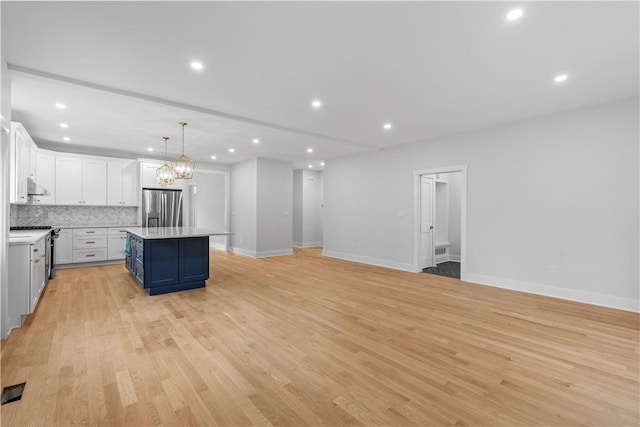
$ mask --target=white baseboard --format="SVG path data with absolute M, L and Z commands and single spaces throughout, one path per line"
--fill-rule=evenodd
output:
M 276 250 L 257 252 L 256 258 L 260 258 L 271 257 L 277 256 L 292 255 L 294 251 L 290 248 L 288 249 Z
M 304 243 L 298 242 L 294 242 L 293 241 L 292 246 L 301 248 L 318 247 L 322 247 L 324 243 L 320 242 L 310 242 Z
M 214 242 L 209 241 L 209 247 L 213 249 L 222 251 L 226 251 L 226 249 L 225 244 Z
M 269 251 L 265 251 L 257 252 L 235 247 L 231 248 L 234 253 L 254 258 L 261 258 L 277 256 L 292 255 L 293 253 L 292 249 L 275 250 Z
M 58 269 L 62 270 L 65 269 L 79 268 L 86 267 L 100 266 L 118 264 L 125 264 L 125 259 L 117 259 L 115 260 L 109 260 L 89 262 L 85 262 L 64 264 L 56 264 L 55 267 L 56 271 Z
M 461 258 L 460 255 L 455 255 L 446 254 L 442 255 L 437 255 L 435 258 L 435 263 L 437 264 L 445 262 L 461 262 Z
M 367 264 L 411 272 L 415 272 L 415 267 L 411 264 L 398 262 L 352 254 L 343 253 L 332 251 L 323 250 L 323 256 Z
M 445 254 L 443 255 L 436 255 L 434 260 L 436 265 L 437 264 L 443 263 L 449 261 L 449 255 Z
M 594 293 L 573 289 L 564 288 L 510 279 L 482 275 L 471 273 L 467 273 L 462 280 L 478 284 L 507 289 L 579 302 L 634 312 L 640 312 L 640 301 L 636 300 L 608 295 Z
M 255 258 L 257 258 L 257 253 L 254 251 L 247 250 L 242 248 L 234 247 L 232 247 L 231 250 L 233 252 L 241 255 L 250 257 Z

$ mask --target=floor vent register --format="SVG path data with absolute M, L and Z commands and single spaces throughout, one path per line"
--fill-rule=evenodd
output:
M 1 405 L 21 400 L 24 390 L 26 383 L 22 383 L 3 388 L 1 398 Z

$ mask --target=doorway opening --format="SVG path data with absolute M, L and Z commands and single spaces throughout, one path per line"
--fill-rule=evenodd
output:
M 415 271 L 457 278 L 464 280 L 466 273 L 465 263 L 466 255 L 466 203 L 467 181 L 467 165 L 462 165 L 426 170 L 414 171 L 414 265 Z

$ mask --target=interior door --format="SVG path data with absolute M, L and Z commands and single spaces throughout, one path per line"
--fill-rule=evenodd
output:
M 433 177 L 425 176 L 421 176 L 420 205 L 420 231 L 421 247 L 420 268 L 427 268 L 435 266 L 434 262 L 435 258 L 434 251 L 434 227 L 435 187 L 435 181 Z

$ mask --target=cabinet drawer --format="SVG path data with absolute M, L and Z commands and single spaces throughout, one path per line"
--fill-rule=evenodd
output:
M 110 235 L 126 235 L 126 228 L 108 228 L 107 230 L 107 234 Z
M 80 237 L 74 236 L 73 243 L 73 249 L 75 250 L 79 249 L 92 248 L 107 248 L 107 240 L 105 236 L 85 237 Z
M 77 249 L 73 250 L 73 262 L 81 262 L 102 261 L 107 259 L 107 251 L 105 247 L 100 249 Z
M 80 228 L 76 229 L 73 229 L 73 235 L 74 237 L 79 236 L 105 236 L 106 234 L 106 228 Z

